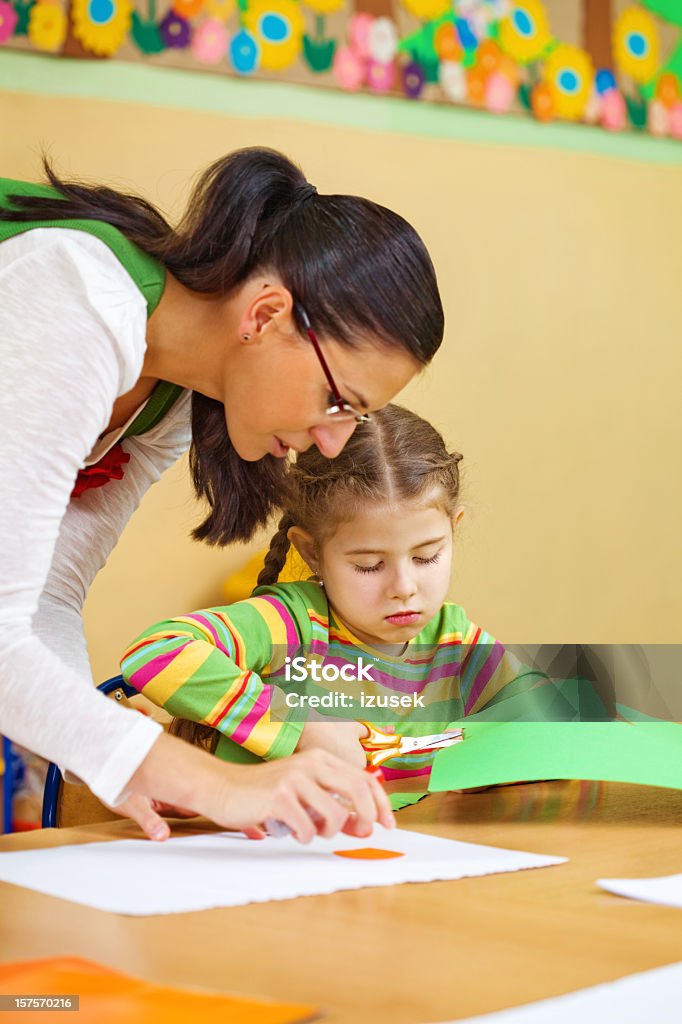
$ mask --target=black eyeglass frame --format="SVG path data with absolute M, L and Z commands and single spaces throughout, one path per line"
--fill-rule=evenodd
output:
M 367 423 L 371 421 L 371 414 L 358 412 L 347 400 L 342 397 L 332 375 L 306 310 L 299 301 L 295 301 L 296 308 L 325 376 L 334 401 L 326 410 L 326 414 L 337 417 L 337 421 L 354 419 L 358 423 Z

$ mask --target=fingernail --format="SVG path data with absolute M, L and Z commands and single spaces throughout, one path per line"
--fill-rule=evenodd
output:
M 161 841 L 166 839 L 169 834 L 169 830 L 166 826 L 162 825 L 158 825 L 153 828 L 151 834 L 151 838 L 156 841 Z

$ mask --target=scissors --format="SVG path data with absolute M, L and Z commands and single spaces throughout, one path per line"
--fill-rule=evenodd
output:
M 359 723 L 363 725 L 368 729 L 368 735 L 360 741 L 365 751 L 368 765 L 377 766 L 394 757 L 427 752 L 442 749 L 463 741 L 464 737 L 464 729 L 459 729 L 418 737 L 401 736 L 400 734 L 385 732 L 365 720 Z

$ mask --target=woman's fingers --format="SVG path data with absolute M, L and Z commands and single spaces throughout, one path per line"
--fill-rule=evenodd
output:
M 148 838 L 157 841 L 162 841 L 168 838 L 170 834 L 170 829 L 168 825 L 153 808 L 152 801 L 142 795 L 134 795 L 112 809 L 118 814 L 130 818 L 136 822 Z

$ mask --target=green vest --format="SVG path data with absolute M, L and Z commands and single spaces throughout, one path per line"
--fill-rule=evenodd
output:
M 103 221 L 83 219 L 43 220 L 20 222 L 2 220 L 2 208 L 11 209 L 10 195 L 60 197 L 53 187 L 0 178 L 0 244 L 10 238 L 35 228 L 46 228 L 55 227 L 81 230 L 98 238 L 108 246 L 132 279 L 145 299 L 148 318 L 154 312 L 162 296 L 165 284 L 165 269 L 159 261 L 142 250 L 116 228 Z M 183 391 L 183 387 L 160 380 L 145 406 L 124 433 L 123 438 L 140 435 L 156 426 L 169 410 Z

